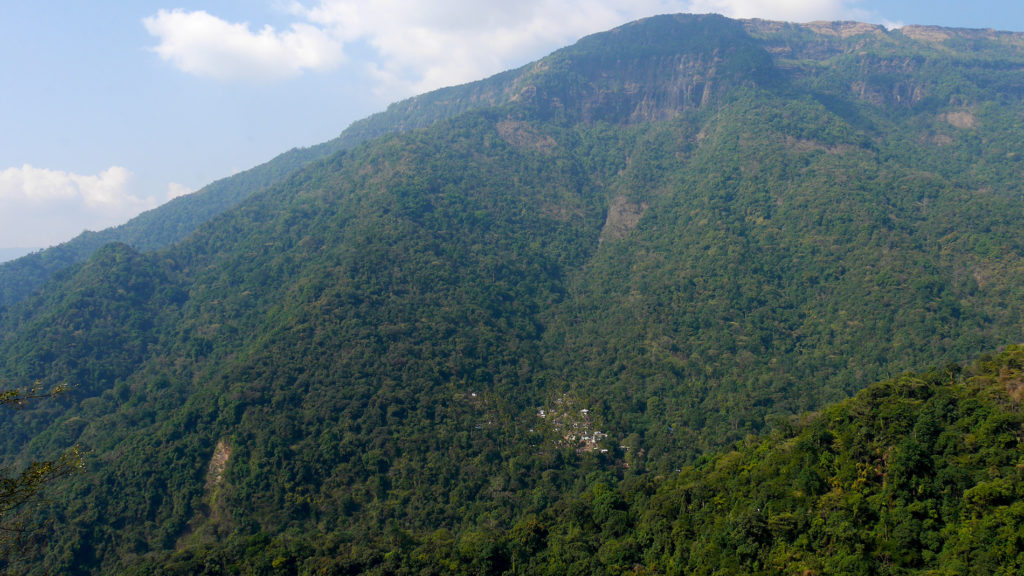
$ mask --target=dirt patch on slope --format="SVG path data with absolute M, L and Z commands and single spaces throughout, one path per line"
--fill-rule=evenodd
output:
M 618 196 L 612 202 L 609 208 L 605 224 L 600 235 L 600 242 L 619 239 L 623 237 L 637 225 L 648 206 L 646 203 L 635 203 L 622 196 Z

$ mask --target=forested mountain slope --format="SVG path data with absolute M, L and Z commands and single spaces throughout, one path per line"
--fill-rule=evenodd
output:
M 759 540 L 743 553 L 723 541 L 695 550 L 724 520 L 679 507 L 685 491 L 664 476 L 710 486 L 719 481 L 698 459 L 906 369 L 963 361 L 1022 337 L 1022 167 L 1017 149 L 1024 136 L 1024 42 L 1020 35 L 935 29 L 891 30 L 853 23 L 797 25 L 684 15 L 655 17 L 585 39 L 536 63 L 477 85 L 423 97 L 425 121 L 409 106 L 407 130 L 382 135 L 308 163 L 215 217 L 175 244 L 151 253 L 112 243 L 0 315 L 0 378 L 11 384 L 74 382 L 71 395 L 0 418 L 0 463 L 16 463 L 78 444 L 90 450 L 86 472 L 60 487 L 38 513 L 54 522 L 48 545 L 15 560 L 12 570 L 43 573 L 196 573 L 208 570 L 298 573 L 564 571 L 581 561 L 591 570 L 699 570 L 718 560 L 733 571 L 836 570 L 845 557 L 879 567 L 897 541 L 887 527 L 860 539 L 876 549 L 840 548 L 796 515 L 816 508 L 831 469 L 799 497 L 751 484 L 792 516 L 786 545 Z M 626 526 L 645 527 L 638 486 L 696 527 L 666 540 L 628 540 Z M 950 540 L 918 533 L 916 555 L 885 566 L 930 567 Z M 596 499 L 597 481 L 618 498 L 591 524 L 563 513 Z M 971 467 L 950 498 L 960 498 L 982 474 Z M 1017 444 L 1006 439 L 996 457 L 1015 461 Z M 748 512 L 715 502 L 725 519 Z M 859 449 L 886 451 L 890 437 Z M 605 544 L 621 551 L 595 557 Z
M 392 104 L 385 111 L 353 123 L 336 138 L 311 147 L 292 149 L 259 166 L 216 181 L 196 192 L 173 200 L 159 207 L 143 213 L 124 224 L 96 232 L 87 231 L 67 242 L 0 264 L 0 311 L 28 296 L 61 270 L 87 259 L 99 248 L 110 243 L 123 243 L 145 252 L 160 250 L 188 236 L 200 226 L 255 193 L 282 180 L 288 175 L 311 162 L 354 147 L 365 141 L 390 133 L 421 128 L 471 109 L 506 102 L 510 96 L 510 91 L 518 72 L 510 71 L 481 82 L 443 89 Z
M 997 355 L 985 357 L 963 369 L 958 365 L 875 383 L 852 398 L 809 416 L 781 423 L 767 437 L 750 437 L 718 455 L 662 475 L 627 475 L 623 478 L 606 470 L 594 471 L 577 485 L 578 494 L 549 506 L 536 506 L 502 527 L 457 534 L 442 530 L 424 534 L 396 531 L 383 550 L 351 545 L 349 558 L 314 541 L 289 548 L 281 538 L 271 554 L 292 563 L 300 552 L 316 558 L 303 568 L 372 573 L 471 574 L 508 571 L 526 574 L 878 574 L 981 575 L 1014 573 L 1024 567 L 1024 494 L 1021 399 L 1024 395 L 1024 348 L 1012 347 Z M 225 555 L 178 554 L 164 560 L 172 570 L 198 569 L 203 561 L 226 567 Z M 242 565 L 254 568 L 273 560 L 250 556 Z

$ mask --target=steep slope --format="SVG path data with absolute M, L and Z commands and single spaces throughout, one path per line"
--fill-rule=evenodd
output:
M 414 571 L 417 557 L 384 552 L 415 542 L 437 549 L 441 573 L 455 548 L 476 572 L 527 571 L 527 558 L 501 549 L 507 530 L 539 546 L 529 518 L 562 512 L 598 478 L 641 484 L 791 414 L 823 406 L 877 379 L 916 366 L 958 360 L 1021 338 L 1022 169 L 1018 158 L 1024 90 L 999 72 L 1024 67 L 1017 35 L 961 46 L 971 34 L 949 31 L 941 44 L 869 26 L 797 26 L 665 15 L 589 38 L 522 70 L 464 90 L 488 96 L 451 105 L 465 112 L 416 130 L 386 135 L 304 166 L 224 212 L 166 250 L 143 254 L 119 244 L 66 271 L 2 316 L 0 378 L 15 385 L 71 381 L 79 387 L 59 404 L 3 416 L 3 464 L 79 443 L 92 450 L 88 473 L 74 479 L 43 511 L 61 527 L 46 549 L 16 565 L 49 572 L 122 573 L 159 567 L 187 574 L 206 564 L 228 571 Z M 607 541 L 633 547 L 610 528 Z M 420 102 L 446 102 L 442 92 Z
M 159 250 L 185 238 L 199 227 L 258 191 L 281 181 L 291 173 L 308 164 L 388 133 L 418 129 L 469 110 L 508 102 L 520 71 L 511 71 L 477 83 L 443 89 L 390 105 L 387 110 L 354 123 L 334 139 L 314 146 L 290 150 L 261 165 L 209 184 L 198 191 L 141 214 L 124 224 L 96 232 L 88 231 L 67 242 L 0 264 L 0 312 L 28 296 L 59 271 L 87 259 L 102 246 L 111 243 L 123 243 L 145 252 Z
M 431 485 L 414 494 L 416 522 L 456 522 L 462 511 L 437 504 L 452 495 L 485 491 L 499 450 L 513 450 L 511 418 L 534 392 L 524 384 L 538 361 L 539 313 L 563 296 L 561 270 L 586 256 L 579 244 L 587 219 L 595 242 L 601 216 L 589 183 L 569 157 L 518 150 L 478 129 L 478 119 L 469 118 L 448 130 L 387 142 L 319 164 L 214 222 L 206 233 L 180 245 L 173 256 L 190 292 L 174 318 L 154 319 L 158 341 L 134 378 L 90 381 L 104 402 L 84 402 L 35 440 L 35 446 L 59 445 L 70 422 L 86 423 L 77 438 L 103 453 L 119 452 L 119 456 L 75 490 L 121 496 L 92 502 L 114 518 L 151 518 L 161 529 L 93 524 L 51 553 L 58 569 L 115 562 L 140 542 L 153 549 L 172 548 L 194 528 L 194 542 L 235 530 L 237 510 L 275 530 L 309 519 L 308 497 L 341 514 L 397 516 L 400 512 L 373 495 L 421 482 L 418 477 L 429 470 Z M 203 501 L 207 452 L 223 440 L 232 449 L 219 509 L 209 500 L 209 517 L 180 499 Z M 313 475 L 327 484 L 288 490 L 277 482 L 293 475 Z M 171 489 L 159 496 L 137 481 L 147 477 Z M 293 463 L 319 461 L 331 468 L 295 469 Z M 20 429 L 33 412 L 16 414 L 9 426 Z M 95 550 L 93 542 L 110 542 L 115 549 Z M 457 186 L 446 177 L 453 168 L 461 175 Z M 452 159 L 435 155 L 444 148 Z M 58 369 L 48 376 L 66 378 Z

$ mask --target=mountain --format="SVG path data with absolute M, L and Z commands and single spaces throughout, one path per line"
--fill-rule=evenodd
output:
M 961 432 L 970 418 L 969 383 L 925 376 L 916 391 L 824 408 L 876 382 L 911 369 L 962 362 L 1020 339 L 1024 281 L 1020 143 L 1024 134 L 1024 35 L 999 32 L 908 27 L 897 31 L 856 23 L 789 24 L 676 14 L 651 18 L 590 37 L 519 70 L 408 101 L 348 130 L 361 142 L 293 165 L 161 249 L 111 242 L 0 312 L 0 379 L 12 385 L 73 383 L 73 392 L 0 418 L 0 465 L 14 466 L 77 445 L 89 450 L 85 472 L 55 487 L 35 513 L 53 525 L 46 545 L 7 562 L 6 569 L 31 573 L 489 573 L 667 571 L 750 572 L 927 569 L 943 558 L 973 558 L 975 543 L 942 552 L 973 507 L 956 507 L 984 479 L 981 465 L 1009 475 L 1020 443 L 1006 428 L 976 433 L 993 459 L 962 462 L 975 444 L 944 447 L 917 436 L 920 461 L 960 458 L 947 508 L 907 510 L 920 529 L 881 522 L 877 473 L 841 489 L 864 492 L 872 534 L 829 532 L 813 519 L 857 503 L 831 495 L 829 482 L 901 445 L 914 407 L 937 395 L 954 411 L 937 425 Z M 891 435 L 855 436 L 851 428 L 791 420 L 808 409 L 837 414 L 854 406 L 869 430 L 899 420 Z M 750 477 L 736 471 L 805 434 L 822 436 Z M 736 482 L 736 497 L 697 513 L 686 485 L 707 491 Z M 983 516 L 1006 499 L 998 495 L 978 509 L 980 523 L 999 534 L 1012 511 Z M 912 473 L 900 497 L 938 498 L 935 485 L 914 484 Z M 804 465 L 804 457 L 827 449 L 848 468 Z M 646 517 L 647 498 L 673 515 Z M 895 421 L 883 411 L 913 396 Z M 749 510 L 768 503 L 784 520 Z M 997 554 L 992 562 L 1008 569 L 1016 561 Z
M 280 181 L 292 172 L 312 162 L 352 148 L 361 143 L 392 132 L 413 130 L 475 108 L 494 105 L 508 100 L 515 71 L 480 82 L 443 89 L 390 105 L 387 110 L 354 123 L 334 139 L 311 147 L 292 149 L 263 164 L 212 183 L 197 192 L 178 198 L 138 216 L 124 224 L 97 232 L 87 231 L 65 243 L 29 254 L 30 250 L 12 250 L 9 257 L 0 252 L 0 309 L 16 303 L 30 295 L 61 270 L 85 261 L 101 247 L 110 243 L 123 243 L 143 252 L 157 251 L 185 238 L 203 224 L 257 192 Z

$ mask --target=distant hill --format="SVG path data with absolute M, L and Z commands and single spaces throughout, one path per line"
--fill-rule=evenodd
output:
M 46 546 L 25 550 L 0 570 L 82 574 L 311 573 L 865 573 L 1019 569 L 1016 555 L 986 543 L 1017 533 L 1012 482 L 1020 448 L 1015 409 L 1017 349 L 961 373 L 961 363 L 1020 340 L 1024 329 L 1024 181 L 1019 146 L 1024 136 L 1024 36 L 1010 33 L 838 23 L 793 24 L 668 14 L 588 37 L 520 70 L 410 100 L 347 130 L 350 139 L 292 153 L 164 208 L 195 216 L 133 221 L 153 244 L 123 238 L 49 274 L 0 312 L 0 381 L 13 385 L 72 383 L 76 389 L 61 398 L 0 416 L 0 465 L 15 466 L 77 444 L 88 450 L 85 472 L 55 487 L 34 513 L 52 522 Z M 891 378 L 929 366 L 949 367 L 919 377 Z
M 21 248 L 13 247 L 11 248 L 0 248 L 0 263 L 15 259 L 23 256 L 40 249 L 36 248 Z

